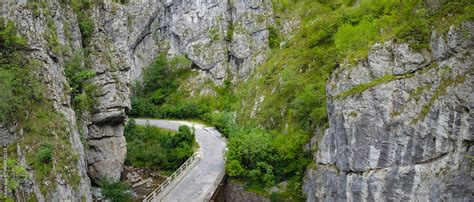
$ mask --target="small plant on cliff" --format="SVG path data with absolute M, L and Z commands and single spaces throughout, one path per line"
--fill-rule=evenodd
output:
M 0 169 L 6 171 L 6 173 L 4 173 L 2 177 L 6 177 L 7 181 L 6 183 L 6 187 L 4 187 L 5 191 L 7 191 L 11 193 L 17 189 L 18 189 L 22 181 L 28 178 L 28 174 L 26 170 L 23 166 L 19 164 L 17 160 L 9 158 L 10 159 L 6 159 L 6 168 L 3 168 L 3 160 L 0 166 Z M 8 196 L 3 196 L 1 192 L 0 195 L 0 200 L 13 201 L 8 198 Z
M 71 0 L 71 3 L 72 7 L 76 14 L 78 19 L 80 31 L 82 36 L 82 41 L 84 45 L 84 46 L 88 45 L 90 41 L 90 37 L 92 36 L 93 28 L 93 23 L 92 18 L 89 13 L 88 14 L 90 8 L 91 9 L 94 4 L 94 1 L 90 0 Z
M 268 26 L 269 34 L 268 39 L 268 43 L 270 48 L 278 48 L 280 47 L 281 39 L 279 32 L 274 26 L 270 26 L 269 28 Z
M 41 144 L 38 150 L 37 157 L 39 162 L 47 164 L 51 162 L 52 158 L 52 146 L 50 144 L 44 143 L 42 144 Z

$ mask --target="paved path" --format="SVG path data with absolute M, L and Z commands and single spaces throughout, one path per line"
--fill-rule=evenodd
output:
M 204 201 L 208 195 L 213 193 L 215 188 L 214 184 L 218 182 L 225 172 L 224 154 L 226 146 L 226 141 L 216 129 L 206 127 L 201 124 L 183 121 L 155 120 L 135 119 L 136 123 L 142 125 L 150 124 L 162 128 L 174 130 L 178 130 L 179 126 L 183 125 L 187 125 L 195 128 L 196 139 L 203 153 L 203 157 L 175 187 L 166 195 L 162 201 L 169 202 L 178 202 Z

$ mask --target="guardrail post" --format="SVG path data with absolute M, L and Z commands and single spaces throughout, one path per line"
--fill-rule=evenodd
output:
M 158 195 L 163 192 L 166 188 L 166 187 L 170 185 L 174 179 L 176 179 L 178 175 L 188 168 L 188 166 L 192 164 L 195 160 L 199 160 L 199 158 L 195 158 L 201 155 L 202 157 L 202 151 L 198 151 L 198 152 L 193 153 L 193 155 L 189 158 L 174 172 L 160 185 L 147 196 L 143 201 L 145 202 L 150 201 L 156 197 Z

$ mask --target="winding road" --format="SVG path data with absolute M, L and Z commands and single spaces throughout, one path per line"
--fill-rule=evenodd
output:
M 153 201 L 175 202 L 206 201 L 212 195 L 216 188 L 216 183 L 219 183 L 225 173 L 225 165 L 224 154 L 226 147 L 226 141 L 216 129 L 208 127 L 198 123 L 183 121 L 160 120 L 144 119 L 135 119 L 136 123 L 140 125 L 151 125 L 162 128 L 173 130 L 178 130 L 179 126 L 183 125 L 187 125 L 195 128 L 195 134 L 196 140 L 199 145 L 202 152 L 202 159 L 193 167 L 166 193 L 162 200 L 154 199 Z

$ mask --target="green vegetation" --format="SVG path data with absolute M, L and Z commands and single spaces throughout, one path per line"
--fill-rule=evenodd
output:
M 18 124 L 18 128 L 23 128 L 23 137 L 16 142 L 22 148 L 29 148 L 23 150 L 26 155 L 26 162 L 32 168 L 34 177 L 43 193 L 56 187 L 55 183 L 59 173 L 65 181 L 74 186 L 78 185 L 80 178 L 76 169 L 69 169 L 75 167 L 78 159 L 77 155 L 74 153 L 70 144 L 69 133 L 63 117 L 53 108 L 52 103 L 45 98 L 43 92 L 43 85 L 37 76 L 41 66 L 41 61 L 26 58 L 26 40 L 16 34 L 13 22 L 0 19 L 0 89 L 2 93 L 0 96 L 0 122 L 7 124 Z
M 211 40 L 212 42 L 213 40 L 213 42 L 218 40 L 220 36 L 219 35 L 219 30 L 217 28 L 213 27 L 214 28 L 210 28 L 208 31 L 209 36 Z
M 269 33 L 268 44 L 270 48 L 278 48 L 280 47 L 281 39 L 278 31 L 275 27 L 271 26 L 269 28 L 268 26 Z
M 188 126 L 181 126 L 178 132 L 162 129 L 151 126 L 142 126 L 136 125 L 132 118 L 127 124 L 125 128 L 125 135 L 127 142 L 127 155 L 125 163 L 135 167 L 143 167 L 160 170 L 166 173 L 172 173 L 184 163 L 193 153 L 197 143 L 195 143 L 194 133 Z
M 207 111 L 206 107 L 198 104 L 200 100 L 196 99 L 182 99 L 187 96 L 188 92 L 183 90 L 177 91 L 183 81 L 191 75 L 190 66 L 191 64 L 189 60 L 183 57 L 176 57 L 169 60 L 164 54 L 161 54 L 150 67 L 145 70 L 143 74 L 143 81 L 135 84 L 132 89 L 133 95 L 131 99 L 132 105 L 132 109 L 129 114 L 130 116 L 137 117 L 177 118 L 185 119 L 186 118 L 198 117 Z
M 10 123 L 16 120 L 24 119 L 29 108 L 37 104 L 42 98 L 42 90 L 38 81 L 34 78 L 33 71 L 34 64 L 28 61 L 23 51 L 25 48 L 26 40 L 16 34 L 13 23 L 12 21 L 5 21 L 0 18 L 0 91 L 3 93 L 0 93 L 0 122 L 6 123 Z
M 456 84 L 464 82 L 465 78 L 464 76 L 458 76 L 458 77 L 454 79 L 450 77 L 444 78 L 435 90 L 433 94 L 429 99 L 427 103 L 423 106 L 420 112 L 416 118 L 412 120 L 412 124 L 416 124 L 419 121 L 424 119 L 425 118 L 434 102 L 441 96 L 446 94 L 446 89 L 450 86 L 456 85 Z
M 231 22 L 230 21 L 227 28 L 225 40 L 229 42 L 231 42 L 233 38 L 234 32 L 234 24 Z
M 3 177 L 5 176 L 7 179 L 6 188 L 5 188 L 10 194 L 14 191 L 19 188 L 21 182 L 29 177 L 28 176 L 28 175 L 25 168 L 18 163 L 17 160 L 9 158 L 10 159 L 6 159 L 6 172 Z M 4 192 L 0 193 L 0 200 L 3 201 L 14 201 L 13 199 L 9 198 L 7 198 L 9 197 L 4 195 L 3 196 Z M 0 170 L 4 171 L 4 167 L 3 161 L 0 165 Z
M 41 163 L 47 164 L 51 162 L 52 158 L 52 147 L 51 145 L 47 143 L 44 143 L 40 145 L 38 150 L 37 159 L 38 162 Z
M 125 4 L 125 5 L 129 3 L 129 0 L 113 0 L 113 2 L 120 3 L 121 4 Z
M 398 79 L 402 78 L 401 76 L 391 75 L 384 75 L 384 76 L 366 83 L 360 84 L 346 91 L 339 94 L 334 97 L 336 99 L 343 99 L 349 96 L 362 93 L 363 92 L 368 89 L 381 84 L 383 83 L 387 83 L 396 79 Z
M 104 179 L 100 182 L 100 188 L 101 194 L 104 198 L 105 199 L 114 202 L 123 202 L 130 201 L 131 195 L 129 186 L 123 182 L 117 181 L 111 180 L 113 179 L 106 179 L 108 178 Z
M 226 170 L 229 176 L 248 181 L 248 187 L 258 188 L 261 184 L 265 187 L 270 187 L 281 181 L 289 179 L 297 179 L 304 171 L 306 166 L 310 160 L 310 152 L 304 152 L 302 146 L 307 140 L 307 136 L 300 134 L 283 134 L 272 131 L 270 132 L 257 128 L 239 128 L 238 130 L 234 130 L 230 135 L 228 146 L 229 150 L 226 156 L 227 160 Z
M 95 71 L 85 68 L 84 69 L 85 62 L 84 57 L 82 52 L 78 52 L 71 58 L 65 62 L 65 75 L 68 81 L 70 88 L 70 94 L 72 99 L 72 103 L 76 112 L 80 112 L 77 114 L 84 114 L 81 112 L 91 111 L 93 108 L 93 106 L 96 102 L 93 95 L 97 92 L 97 87 L 89 82 L 88 81 L 96 75 Z
M 77 16 L 79 24 L 80 32 L 81 32 L 83 45 L 85 46 L 89 44 L 90 38 L 92 35 L 93 28 L 93 24 L 92 19 L 89 13 L 89 9 L 93 8 L 94 2 L 93 0 L 71 0 L 71 5 L 73 9 Z
M 34 16 L 37 17 L 42 13 L 42 9 L 45 9 L 46 7 L 46 1 L 32 0 L 28 0 L 28 1 L 26 5 L 28 9 L 32 11 Z

